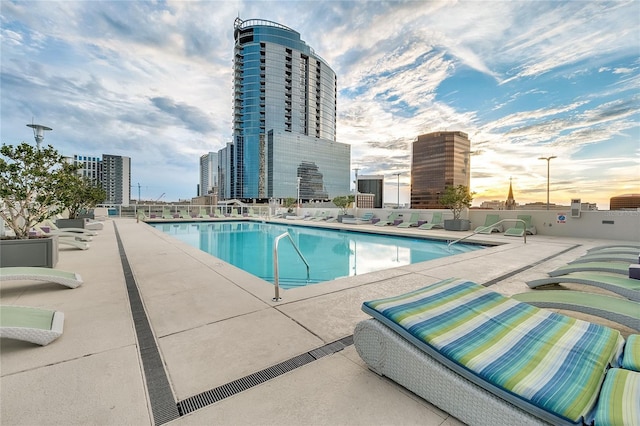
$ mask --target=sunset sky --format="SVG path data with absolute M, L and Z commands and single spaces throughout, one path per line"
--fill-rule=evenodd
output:
M 1 1 L 1 139 L 4 144 L 35 143 L 27 123 L 36 122 L 53 128 L 44 139 L 65 155 L 122 155 L 132 157 L 132 198 L 173 200 L 195 197 L 200 154 L 218 150 L 231 140 L 233 19 L 269 19 L 294 29 L 336 72 L 338 81 L 337 140 L 352 146 L 352 168 L 359 168 L 359 174 L 382 174 L 387 178 L 385 201 L 396 202 L 396 173 L 400 172 L 400 203 L 409 202 L 411 143 L 419 134 L 443 130 L 465 131 L 471 140 L 471 189 L 476 192 L 475 206 L 485 200 L 506 199 L 511 177 L 517 203 L 546 201 L 547 163 L 538 157 L 558 156 L 550 162 L 551 203 L 566 204 L 574 197 L 608 210 L 610 196 L 640 192 L 640 1 L 400 1 L 150 1 Z

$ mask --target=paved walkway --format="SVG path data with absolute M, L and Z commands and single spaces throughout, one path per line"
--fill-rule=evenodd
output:
M 282 301 L 273 303 L 273 286 L 133 219 L 108 220 L 88 251 L 62 248 L 57 269 L 80 272 L 86 284 L 71 290 L 54 284 L 20 281 L 2 283 L 0 294 L 1 303 L 53 308 L 65 312 L 64 336 L 44 347 L 3 339 L 1 350 L 0 422 L 4 425 L 69 424 L 276 424 L 280 425 L 389 424 L 457 425 L 459 421 L 393 383 L 369 371 L 348 341 L 357 322 L 368 317 L 359 310 L 363 300 L 397 294 L 454 276 L 492 284 L 493 289 L 509 296 L 527 290 L 526 280 L 543 277 L 546 272 L 583 254 L 587 248 L 612 241 L 529 236 L 527 241 L 498 235 L 480 237 L 484 240 L 506 244 L 457 256 L 343 279 L 299 289 L 281 291 Z M 371 231 L 440 236 L 451 239 L 459 237 L 460 233 L 383 228 L 360 224 Z

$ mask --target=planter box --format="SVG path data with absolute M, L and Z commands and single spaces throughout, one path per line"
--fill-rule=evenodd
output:
M 58 236 L 43 238 L 17 239 L 6 239 L 0 240 L 0 267 L 45 267 L 52 268 L 56 266 L 58 259 Z
M 470 220 L 464 219 L 449 219 L 444 221 L 444 229 L 452 231 L 466 231 L 470 230 Z
M 59 228 L 84 228 L 85 220 L 80 218 L 78 219 L 57 219 L 56 222 L 56 226 Z
M 344 215 L 338 215 L 337 217 L 337 221 L 341 223 L 343 218 L 354 218 L 354 215 L 348 214 Z

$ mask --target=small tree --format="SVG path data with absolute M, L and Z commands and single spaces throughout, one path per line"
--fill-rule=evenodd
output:
M 68 180 L 65 186 L 65 193 L 63 203 L 69 211 L 69 218 L 73 219 L 77 218 L 84 211 L 92 208 L 106 199 L 106 192 L 101 186 L 89 178 L 76 174 L 68 175 Z
M 17 238 L 24 239 L 28 238 L 30 229 L 52 215 L 62 212 L 65 208 L 64 201 L 65 187 L 69 182 L 69 176 L 75 173 L 76 167 L 66 162 L 63 156 L 50 145 L 42 149 L 37 148 L 23 142 L 17 146 L 3 144 L 0 150 L 0 216 L 15 234 Z
M 352 195 L 348 195 L 350 196 L 336 196 L 332 201 L 340 210 L 340 214 L 344 215 L 348 214 L 348 209 L 351 204 L 355 201 L 355 197 Z
M 295 206 L 297 202 L 298 201 L 294 198 L 290 197 L 284 199 L 283 203 L 286 208 L 288 213 L 292 213 L 293 211 L 293 206 Z
M 468 187 L 464 185 L 460 185 L 456 186 L 448 186 L 439 201 L 443 206 L 450 209 L 453 213 L 454 219 L 460 219 L 460 216 L 463 209 L 470 207 L 475 193 L 469 191 Z

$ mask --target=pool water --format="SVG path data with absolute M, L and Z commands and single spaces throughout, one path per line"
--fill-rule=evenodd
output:
M 288 232 L 309 264 L 310 279 L 307 281 L 307 269 L 287 237 L 281 238 L 278 247 L 278 262 L 279 284 L 281 288 L 292 288 L 430 260 L 481 249 L 481 245 L 467 244 L 456 244 L 450 247 L 443 241 L 421 239 L 306 227 L 245 221 L 241 222 L 215 222 L 156 224 L 151 225 L 190 245 L 208 253 L 269 282 L 274 282 L 273 263 L 273 242 L 279 235 Z

